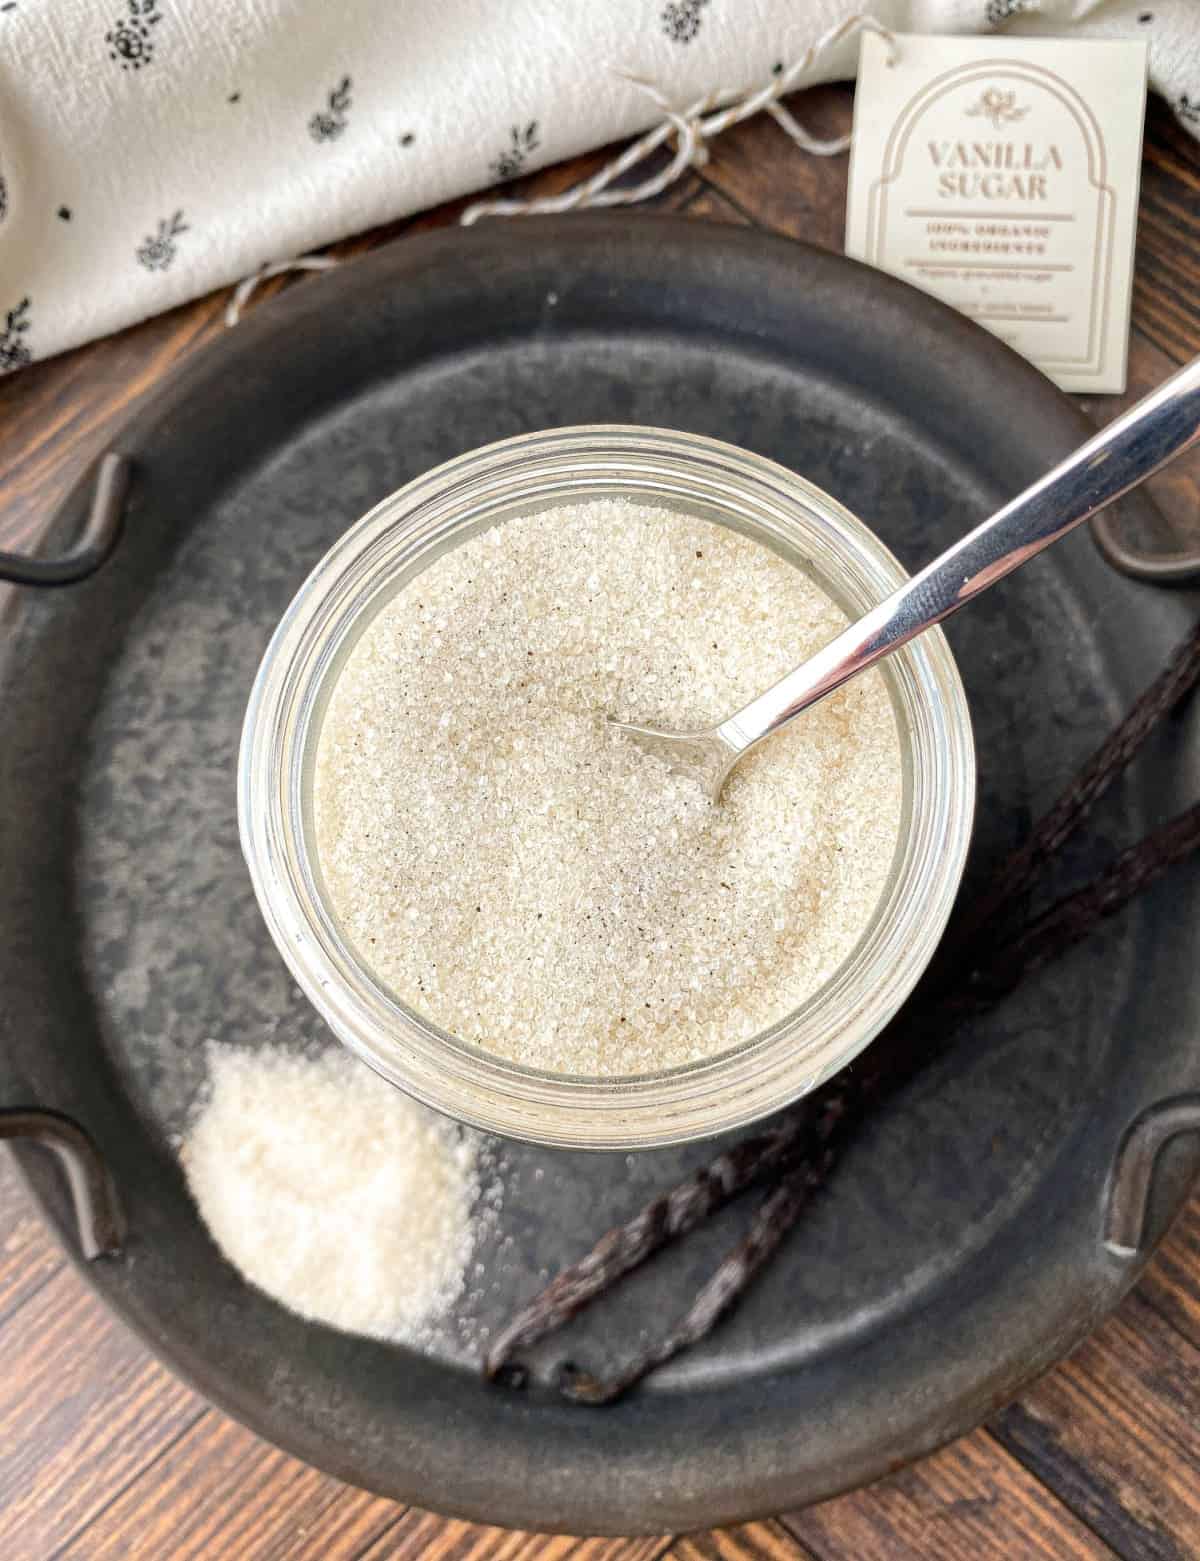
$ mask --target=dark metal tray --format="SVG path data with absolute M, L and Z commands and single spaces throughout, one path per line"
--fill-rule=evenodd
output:
M 109 1167 L 129 1222 L 124 1255 L 85 1266 L 86 1278 L 168 1363 L 243 1422 L 310 1462 L 383 1494 L 484 1521 L 574 1531 L 667 1531 L 762 1515 L 866 1481 L 971 1427 L 1079 1340 L 1129 1287 L 1200 1165 L 1200 1145 L 1181 1134 L 1159 1158 L 1141 1248 L 1119 1252 L 1104 1240 L 1111 1169 L 1130 1127 L 1154 1106 L 1200 1088 L 1200 867 L 1186 867 L 972 1027 L 859 1134 L 830 1187 L 730 1324 L 628 1400 L 600 1412 L 561 1404 L 548 1384 L 562 1345 L 544 1351 L 528 1393 L 488 1388 L 454 1345 L 420 1355 L 304 1323 L 243 1283 L 210 1243 L 187 1196 L 172 1147 L 202 1078 L 205 1039 L 271 1046 L 320 1034 L 261 926 L 235 838 L 234 771 L 240 721 L 253 672 L 280 610 L 332 539 L 374 502 L 432 464 L 479 443 L 543 426 L 600 421 L 660 424 L 727 438 L 799 469 L 861 515 L 913 565 L 1079 443 L 1086 426 L 1064 396 L 999 343 L 927 297 L 845 259 L 740 231 L 641 216 L 517 222 L 409 239 L 290 292 L 188 363 L 125 428 L 118 445 L 133 465 L 122 539 L 96 574 L 70 589 L 30 595 L 0 657 L 5 736 L 0 758 L 0 1102 L 62 1111 L 85 1126 Z M 1195 614 L 1197 602 L 1116 576 L 1084 535 L 1068 540 L 950 625 L 976 719 L 982 796 L 968 896 L 1162 663 Z M 482 1304 L 494 1320 L 646 1195 L 711 1154 L 711 1145 L 631 1157 L 570 1155 L 513 1146 L 507 1200 Z M 1065 868 L 1082 876 L 1200 787 L 1200 702 L 1192 701 L 1116 787 Z M 579 1321 L 567 1342 L 574 1359 L 602 1365 L 682 1306 L 748 1211 L 742 1206 L 638 1276 L 625 1294 Z M 69 1203 L 54 1166 L 26 1146 L 20 1153 L 43 1209 L 70 1242 Z M 91 491 L 82 484 L 56 522 L 58 546 L 83 532 Z

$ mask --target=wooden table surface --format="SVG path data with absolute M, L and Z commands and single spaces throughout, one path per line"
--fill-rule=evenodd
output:
M 6 1155 L 0 1156 L 0 1557 L 20 1561 L 62 1556 L 344 1561 L 405 1557 L 501 1557 L 514 1561 L 803 1557 L 842 1561 L 1119 1556 L 1153 1561 L 1200 1556 L 1200 1199 L 1195 1196 L 1132 1296 L 1080 1350 L 984 1428 L 869 1489 L 738 1530 L 630 1541 L 547 1538 L 467 1525 L 383 1501 L 318 1473 L 257 1439 L 175 1380 L 87 1291 L 34 1214 Z M 27 545 L 72 480 L 99 451 L 120 419 L 171 367 L 220 330 L 225 295 L 217 295 L 0 382 L 0 546 Z M 1138 240 L 1129 400 L 1200 350 L 1200 149 L 1156 102 L 1148 126 Z M 702 218 L 759 226 L 840 250 L 847 161 L 801 155 L 771 121 L 744 125 L 720 140 L 703 172 L 692 172 L 654 204 Z M 1154 491 L 1167 518 L 1161 544 L 1197 534 L 1199 460 L 1156 480 Z M 821 134 L 849 126 L 850 90 L 830 87 L 807 96 L 803 116 Z M 457 217 L 459 205 L 336 247 L 346 256 Z M 527 179 L 525 192 L 560 190 L 604 160 L 596 155 Z M 1097 422 L 1107 421 L 1124 402 L 1109 396 L 1084 403 Z M 285 285 L 320 286 L 320 278 L 268 284 L 262 298 Z

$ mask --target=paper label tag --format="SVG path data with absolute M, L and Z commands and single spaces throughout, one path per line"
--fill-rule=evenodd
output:
M 1147 66 L 1145 41 L 896 36 L 894 49 L 876 33 L 863 35 L 853 126 L 846 236 L 847 253 L 899 276 L 966 313 L 1028 357 L 1063 388 L 1090 392 L 1124 390 Z

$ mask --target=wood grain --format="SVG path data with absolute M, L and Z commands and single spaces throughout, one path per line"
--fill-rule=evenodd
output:
M 669 1539 L 591 1539 L 533 1534 L 459 1522 L 411 1508 L 361 1555 L 359 1561 L 568 1561 L 654 1561 L 667 1549 Z
M 681 1537 L 668 1551 L 668 1561 L 801 1561 L 817 1561 L 817 1553 L 801 1545 L 781 1522 L 772 1520 L 723 1530 Z
M 1117 527 L 1119 540 L 1146 554 L 1174 554 L 1184 550 L 1200 552 L 1200 447 L 1196 447 L 1148 480 L 1144 489 L 1158 511 L 1158 517 L 1146 531 L 1134 530 L 1123 517 Z M 1126 392 L 1119 396 L 1078 397 L 1081 407 L 1098 428 L 1103 426 L 1165 380 L 1180 365 L 1138 327 L 1131 332 Z
M 841 252 L 843 248 L 848 161 L 845 156 L 829 157 L 803 156 L 774 121 L 761 116 L 736 128 L 715 142 L 701 178 L 758 226 L 816 245 Z M 815 88 L 790 104 L 797 115 L 814 134 L 831 137 L 851 128 L 853 95 L 846 85 Z
M 1186 1206 L 1150 1265 L 1139 1287 L 1138 1295 L 1195 1346 L 1200 1347 L 1200 1192 Z
M 199 1398 L 161 1369 L 125 1328 L 102 1310 L 69 1269 L 63 1268 L 14 1312 L 0 1332 L 0 1556 L 42 1558 L 97 1515 L 114 1495 L 205 1410 Z
M 996 1419 L 993 1430 L 1002 1443 L 1120 1553 L 1154 1561 L 1184 1561 L 1200 1551 L 1200 1351 L 1140 1297 L 1136 1296 L 1069 1360 Z
M 1168 354 L 1182 361 L 1200 352 L 1200 166 L 1195 139 L 1181 127 L 1162 100 L 1152 99 L 1148 111 L 1134 275 L 1134 315 L 1144 333 Z
M 979 1431 L 928 1459 L 869 1488 L 782 1518 L 785 1525 L 820 1561 L 953 1561 L 969 1555 L 975 1561 L 1009 1561 L 1042 1558 L 1046 1561 L 1109 1557 L 1114 1553 L 987 1432 Z
M 176 1561 L 204 1561 L 220 1553 L 244 1561 L 347 1561 L 360 1556 L 393 1525 L 405 1509 L 323 1475 L 261 1441 L 246 1429 L 209 1409 L 54 1555 L 91 1561 L 121 1561 L 130 1556 L 161 1557 Z
M 10 1151 L 5 1147 L 0 1150 L 0 1330 L 11 1314 L 65 1266 L 65 1261 L 35 1213 L 19 1180 Z
M 66 355 L 47 360 L 0 380 L 0 469 L 3 473 L 4 546 L 29 546 L 78 475 L 105 447 L 111 428 L 130 413 L 146 393 L 177 363 L 220 330 L 224 295 L 212 295 Z

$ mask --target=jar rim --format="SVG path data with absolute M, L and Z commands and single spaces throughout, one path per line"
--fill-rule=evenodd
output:
M 908 577 L 878 537 L 830 495 L 772 461 L 718 440 L 670 430 L 593 424 L 526 434 L 475 449 L 434 468 L 382 500 L 337 540 L 297 591 L 267 647 L 250 695 L 239 753 L 238 808 L 240 840 L 261 911 L 286 965 L 338 1039 L 393 1083 L 437 1110 L 491 1132 L 561 1147 L 627 1150 L 663 1146 L 734 1129 L 788 1104 L 855 1057 L 893 1017 L 931 959 L 952 908 L 968 853 L 975 800 L 975 753 L 965 692 L 945 635 L 931 629 L 882 664 L 897 711 L 906 769 L 906 797 L 897 862 L 868 929 L 838 971 L 799 1007 L 756 1036 L 713 1057 L 650 1075 L 578 1078 L 526 1068 L 448 1034 L 379 985 L 341 936 L 320 890 L 311 817 L 311 766 L 325 700 L 351 644 L 385 600 L 447 548 L 531 505 L 617 495 L 715 511 L 717 519 L 805 560 L 850 611 L 862 612 Z

